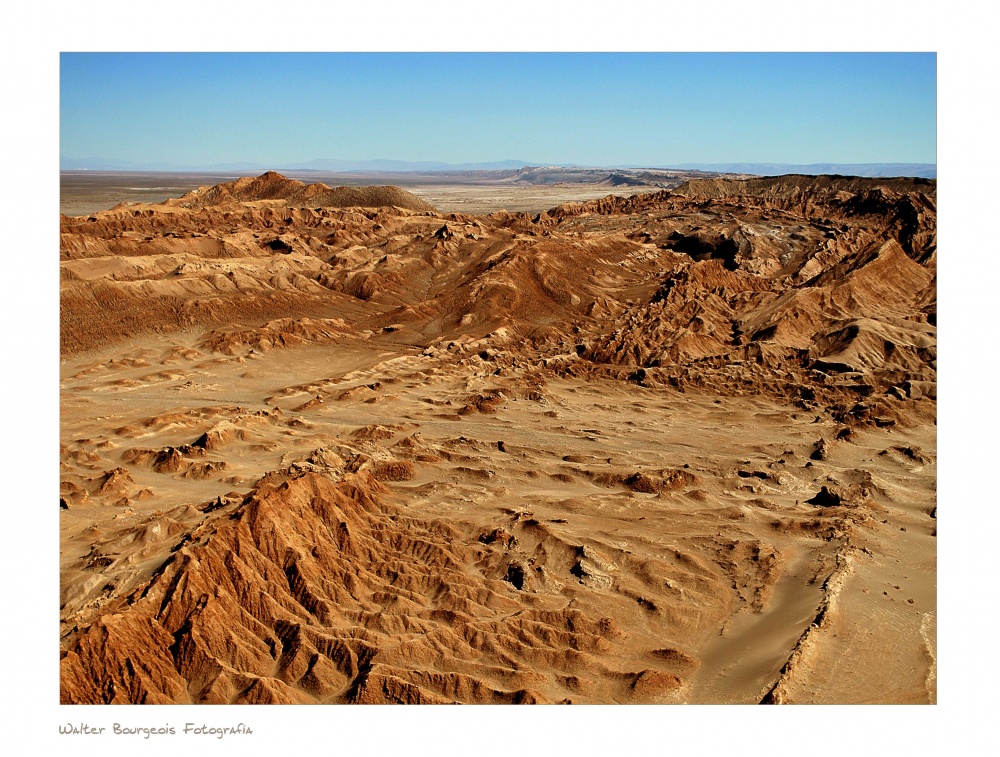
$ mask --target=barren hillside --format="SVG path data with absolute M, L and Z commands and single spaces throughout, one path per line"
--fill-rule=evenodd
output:
M 61 698 L 64 703 L 665 702 L 936 702 L 936 183 L 930 180 L 792 176 L 743 180 L 695 179 L 677 188 L 556 206 L 543 213 L 443 214 L 399 187 L 327 187 L 269 173 L 199 189 L 159 205 L 128 203 L 86 217 L 61 216 Z

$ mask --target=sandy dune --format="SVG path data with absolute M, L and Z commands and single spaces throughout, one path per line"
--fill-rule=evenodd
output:
M 158 205 L 129 203 L 87 216 L 61 218 L 61 699 L 64 703 L 475 702 L 671 703 L 936 702 L 936 202 L 934 181 L 829 177 L 691 181 L 676 189 L 563 204 L 540 213 L 443 214 L 403 189 L 311 186 L 270 173 L 197 190 Z

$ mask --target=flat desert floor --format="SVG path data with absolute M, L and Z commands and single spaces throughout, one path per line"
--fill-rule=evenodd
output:
M 187 194 L 116 205 L 121 195 L 64 195 L 61 260 L 61 701 L 65 703 L 935 703 L 936 699 L 936 203 L 934 182 L 823 177 L 691 181 L 672 190 L 542 187 L 335 188 L 268 175 L 195 187 L 170 179 Z
M 621 197 L 652 191 L 649 185 L 637 182 L 635 186 L 609 186 L 606 172 L 582 169 L 557 176 L 542 175 L 538 183 L 519 182 L 506 176 L 514 171 L 475 172 L 467 179 L 456 173 L 379 173 L 331 174 L 313 171 L 289 172 L 289 177 L 310 183 L 323 182 L 330 185 L 365 186 L 376 184 L 397 185 L 427 202 L 442 213 L 486 214 L 503 210 L 536 214 L 566 202 L 580 202 L 604 197 L 612 191 Z M 144 173 L 103 171 L 74 171 L 61 174 L 60 213 L 72 216 L 81 216 L 108 209 L 123 202 L 158 203 L 177 197 L 201 186 L 226 182 L 241 178 L 238 173 Z M 660 187 L 676 187 L 688 176 L 719 176 L 697 171 L 676 171 L 661 178 Z M 566 181 L 549 181 L 562 178 Z

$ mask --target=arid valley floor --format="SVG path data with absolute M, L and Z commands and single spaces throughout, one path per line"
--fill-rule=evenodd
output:
M 936 703 L 936 184 L 933 180 L 790 176 L 765 178 L 611 176 L 604 182 L 448 184 L 332 187 L 267 172 L 261 176 L 171 179 L 172 199 L 161 176 L 128 178 L 124 204 L 118 187 L 64 179 L 60 260 L 61 370 L 60 455 L 61 703 Z

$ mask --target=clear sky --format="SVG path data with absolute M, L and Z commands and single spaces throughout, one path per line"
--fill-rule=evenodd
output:
M 281 164 L 321 158 L 464 162 L 516 159 L 536 163 L 667 165 L 688 162 L 936 162 L 936 58 L 935 54 L 707 53 L 527 53 L 153 54 L 63 53 L 60 76 L 60 153 L 68 157 L 199 164 L 239 161 Z

